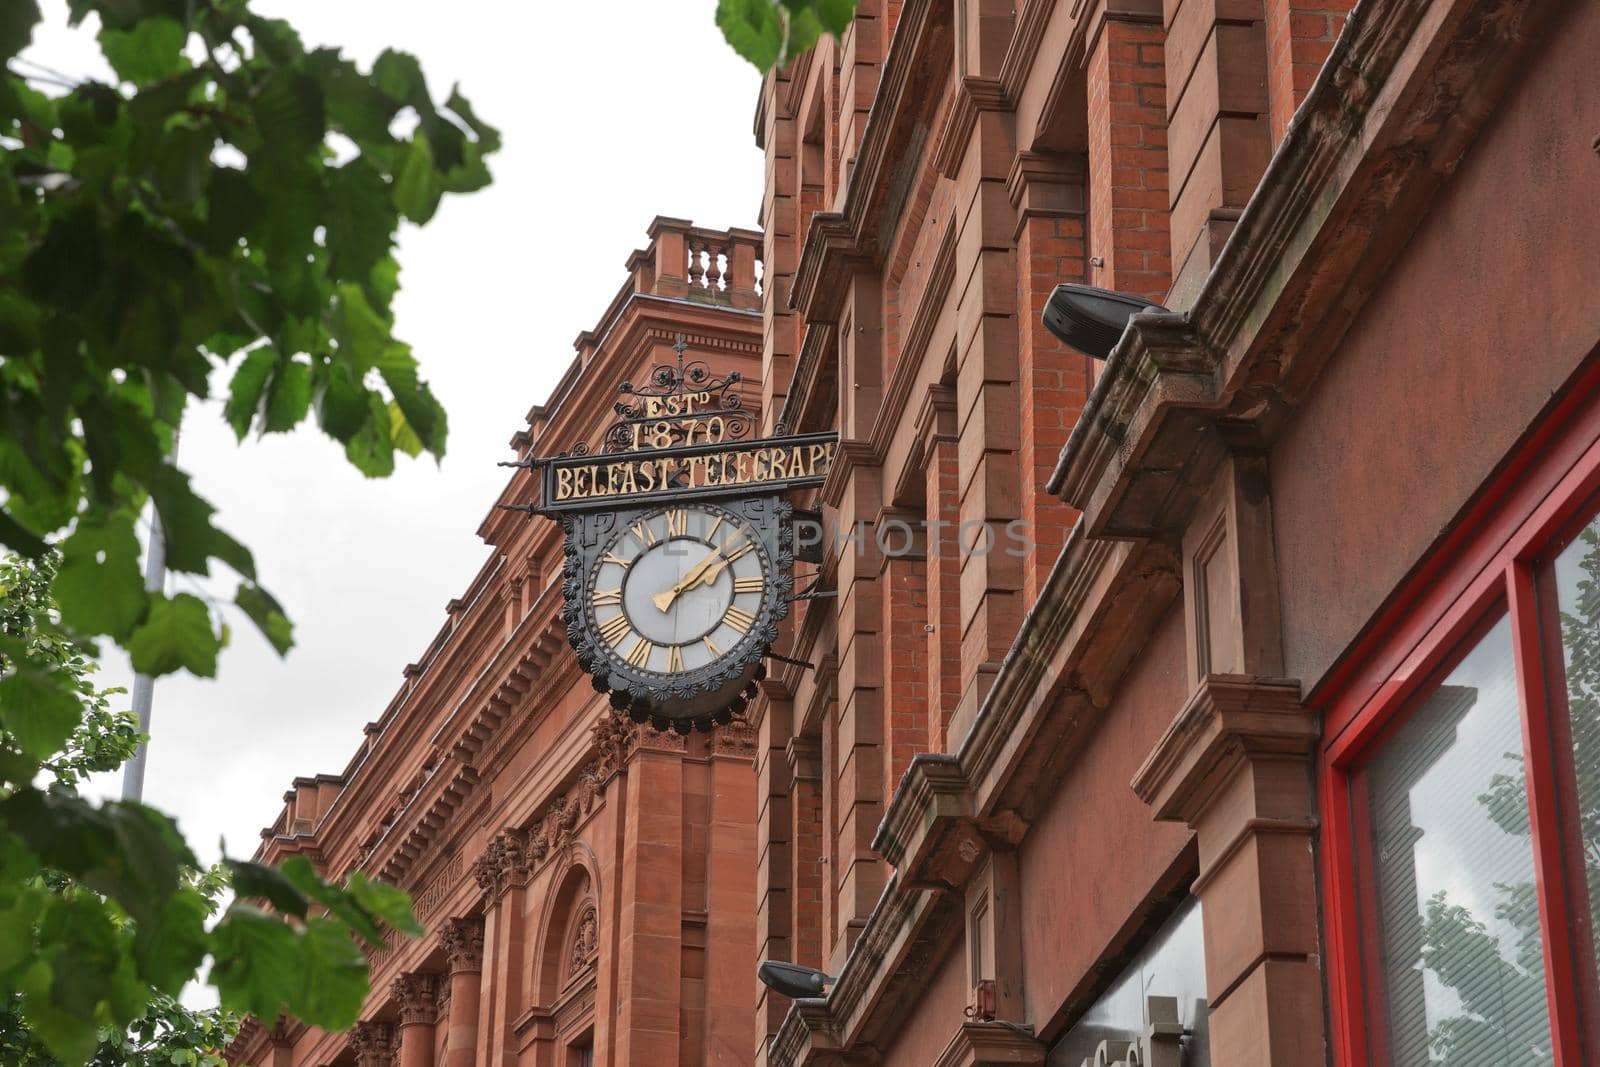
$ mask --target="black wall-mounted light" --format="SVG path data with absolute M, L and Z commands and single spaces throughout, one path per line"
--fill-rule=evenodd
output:
M 768 960 L 761 963 L 758 969 L 758 977 L 763 984 L 777 992 L 791 998 L 814 998 L 822 996 L 827 988 L 834 980 L 820 970 L 786 962 Z
M 1081 284 L 1060 284 L 1052 291 L 1042 315 L 1043 324 L 1056 337 L 1094 358 L 1105 359 L 1116 345 L 1132 315 L 1145 310 L 1161 311 L 1166 310 L 1141 297 Z

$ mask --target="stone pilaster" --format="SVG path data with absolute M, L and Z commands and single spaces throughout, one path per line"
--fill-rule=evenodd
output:
M 1202 906 L 1212 1062 L 1238 1067 L 1299 1067 L 1325 1061 L 1323 991 L 1319 951 L 1314 839 L 1317 827 L 1312 760 L 1320 732 L 1316 716 L 1301 705 L 1298 682 L 1254 676 L 1208 674 L 1137 773 L 1132 786 L 1161 819 L 1187 823 L 1197 834 L 1200 872 L 1191 889 Z
M 503 1067 L 516 1061 L 514 1023 L 522 1005 L 522 983 L 526 953 L 525 895 L 531 871 L 528 836 L 524 830 L 504 830 L 492 840 L 474 866 L 474 873 L 486 896 L 484 928 L 484 971 L 491 996 L 479 1005 L 478 1056 L 482 1067 Z

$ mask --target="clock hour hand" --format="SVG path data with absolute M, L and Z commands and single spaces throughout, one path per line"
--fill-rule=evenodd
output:
M 659 611 L 665 613 L 682 593 L 700 583 L 706 571 L 720 556 L 721 550 L 715 548 L 670 588 L 654 594 L 652 600 Z

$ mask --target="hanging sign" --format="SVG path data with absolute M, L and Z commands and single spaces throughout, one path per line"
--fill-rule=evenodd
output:
M 594 455 L 581 446 L 559 456 L 516 464 L 540 468 L 541 501 L 507 506 L 560 521 L 564 531 L 563 617 L 580 666 L 633 718 L 684 732 L 727 721 L 750 701 L 793 592 L 793 508 L 781 494 L 822 483 L 832 465 L 837 436 L 829 433 L 745 439 L 753 424 L 738 394 L 739 374 L 714 377 L 702 361 L 684 362 L 685 341 L 678 339 L 676 366 L 657 366 L 642 389 L 623 382 L 614 422 Z

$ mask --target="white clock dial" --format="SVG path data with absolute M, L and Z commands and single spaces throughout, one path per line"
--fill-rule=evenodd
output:
M 710 666 L 738 646 L 758 620 L 767 591 L 766 558 L 756 532 L 727 511 L 703 506 L 682 506 L 642 516 L 618 532 L 594 569 L 589 591 L 589 608 L 597 634 L 619 660 L 638 671 L 670 676 Z

